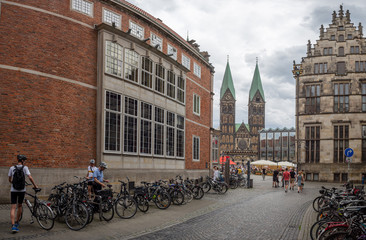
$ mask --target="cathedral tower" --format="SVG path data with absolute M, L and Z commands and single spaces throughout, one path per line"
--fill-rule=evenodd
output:
M 235 95 L 235 91 L 232 78 L 229 64 L 229 60 L 228 60 L 222 84 L 220 91 L 220 126 L 221 134 L 220 147 L 221 151 L 225 152 L 233 150 L 235 146 L 234 142 L 235 134 L 235 101 L 236 103 Z
M 248 118 L 250 129 L 251 135 L 252 133 L 251 149 L 259 152 L 259 133 L 258 133 L 261 129 L 265 128 L 265 98 L 258 66 L 258 61 L 257 59 L 254 75 L 253 77 L 249 94 L 248 109 Z

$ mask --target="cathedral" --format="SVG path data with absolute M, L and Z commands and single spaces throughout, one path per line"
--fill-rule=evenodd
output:
M 249 93 L 248 108 L 248 123 L 236 123 L 236 99 L 235 90 L 231 73 L 230 66 L 228 60 L 220 92 L 220 147 L 221 155 L 229 155 L 236 163 L 241 163 L 248 160 L 259 160 L 259 131 L 265 127 L 265 99 L 257 61 Z

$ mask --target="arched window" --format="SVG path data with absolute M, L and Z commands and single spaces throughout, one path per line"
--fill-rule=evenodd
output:
M 344 47 L 339 47 L 338 52 L 339 57 L 340 56 L 344 56 Z

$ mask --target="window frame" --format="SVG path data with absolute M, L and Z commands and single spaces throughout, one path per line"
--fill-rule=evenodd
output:
M 153 127 L 154 127 L 153 120 L 153 106 L 152 104 L 141 101 L 139 103 L 140 109 L 140 113 L 138 114 L 140 118 L 139 120 L 140 124 L 139 133 L 139 144 L 138 148 L 139 150 L 139 154 L 143 156 L 152 156 L 153 154 L 154 139 L 153 134 L 154 134 Z M 146 123 L 150 124 L 150 128 L 150 133 L 147 134 L 146 135 L 144 131 L 149 130 L 144 128 L 145 127 L 144 123 Z M 145 115 L 145 111 L 144 106 L 150 107 L 150 115 L 148 116 Z M 149 148 L 150 152 L 146 152 L 142 150 Z M 150 147 L 145 147 L 146 145 L 150 145 Z M 149 140 L 148 136 L 150 134 L 150 138 Z
M 103 129 L 104 127 L 103 136 L 103 152 L 108 153 L 115 153 L 120 154 L 122 151 L 122 144 L 123 140 L 122 138 L 123 130 L 122 126 L 123 112 L 123 95 L 109 90 L 105 90 L 104 93 L 104 120 Z M 110 150 L 110 148 L 107 149 L 106 140 L 107 135 L 111 135 L 107 133 L 107 112 L 112 113 L 117 115 L 115 116 L 119 116 L 119 125 L 117 124 L 118 129 L 115 131 L 117 132 L 116 137 L 117 135 L 116 142 L 117 150 Z M 119 101 L 119 110 L 117 104 L 117 110 L 108 109 L 106 105 L 107 105 L 107 93 L 113 94 L 117 95 L 117 101 Z M 118 124 L 118 117 L 116 121 Z M 118 141 L 119 138 L 119 143 Z
M 321 98 L 321 85 L 319 84 L 314 84 L 310 85 L 305 85 L 305 113 L 309 114 L 316 113 L 320 113 L 320 108 L 321 102 L 320 104 Z
M 320 135 L 321 131 L 320 130 L 320 126 L 306 126 L 305 129 L 305 163 L 319 163 L 320 161 Z
M 123 121 L 123 149 L 123 153 L 125 154 L 134 155 L 138 155 L 139 153 L 139 118 L 138 114 L 139 114 L 138 110 L 139 106 L 139 100 L 136 99 L 128 96 L 124 96 L 124 104 Z M 133 138 L 132 141 L 135 140 L 136 145 L 131 145 L 131 143 L 129 142 L 125 142 L 130 140 L 130 137 L 126 137 L 126 134 L 128 134 L 126 124 L 128 124 L 131 122 L 126 122 L 127 119 L 134 119 L 135 124 L 131 124 L 137 129 L 131 129 L 135 131 L 135 135 L 132 135 Z M 133 114 L 128 113 L 129 109 L 126 105 L 126 100 L 129 99 L 135 101 L 136 111 L 135 115 Z M 135 148 L 135 151 L 129 151 L 130 146 L 131 147 Z M 127 146 L 127 151 L 126 149 Z
M 121 45 L 110 40 L 106 40 L 105 43 L 105 50 L 104 54 L 105 58 L 105 67 L 104 69 L 105 73 L 110 74 L 117 77 L 122 78 L 123 74 L 124 66 L 123 68 L 124 58 L 124 53 L 122 45 Z M 108 44 L 110 44 L 112 49 L 113 48 L 117 48 L 114 54 L 112 50 L 108 56 Z M 114 68 L 108 68 L 109 64 L 108 65 L 108 60 L 110 60 L 110 62 L 113 66 L 117 66 L 116 72 L 115 74 Z M 118 53 L 120 50 L 120 54 Z M 109 69 L 111 70 L 113 71 L 109 71 Z M 117 57 L 114 56 L 117 55 Z
M 349 105 L 350 87 L 350 83 L 346 82 L 339 82 L 333 84 L 333 90 L 334 88 L 333 95 L 334 100 L 333 103 L 333 109 L 334 113 L 340 113 L 349 112 Z
M 71 10 L 85 15 L 90 17 L 94 17 L 94 3 L 90 1 L 84 0 L 70 0 L 70 8 Z M 87 3 L 90 4 L 90 14 L 86 12 L 83 11 L 83 3 Z M 81 2 L 81 10 L 77 8 L 73 7 L 76 5 L 74 3 L 76 2 L 77 1 Z
M 201 108 L 201 98 L 198 94 L 194 93 L 193 96 L 193 113 L 198 116 L 200 116 L 201 110 L 200 112 Z M 197 105 L 198 103 L 198 107 Z
M 152 32 L 151 31 L 150 38 L 151 36 L 151 40 L 150 42 L 151 46 L 157 49 L 157 50 L 162 51 L 163 49 L 163 39 L 159 36 L 156 34 Z M 155 43 L 156 39 L 158 39 L 158 43 Z M 159 45 L 159 47 L 155 47 L 158 45 Z
M 167 46 L 167 55 L 172 58 L 172 59 L 177 60 L 177 54 L 178 52 L 177 47 L 176 49 L 173 45 L 169 44 Z
M 338 124 L 333 126 L 333 162 L 336 163 L 345 163 L 346 158 L 345 157 L 344 150 L 348 148 L 349 146 L 349 131 L 350 129 L 349 124 Z
M 201 78 L 201 66 L 195 62 L 194 63 L 194 75 L 200 78 Z
M 193 135 L 192 138 L 192 161 L 196 162 L 200 162 L 200 137 L 195 135 Z M 196 145 L 197 141 L 198 142 L 198 146 L 197 147 Z M 197 156 L 198 154 L 198 158 L 194 158 Z M 196 150 L 196 146 L 197 148 Z
M 122 27 L 122 15 L 115 12 L 107 8 L 103 7 L 102 14 L 102 22 L 107 24 L 113 26 L 113 22 L 110 22 L 106 21 L 105 16 L 106 18 L 106 12 L 109 12 L 111 15 L 111 21 L 113 17 L 114 16 L 112 15 L 117 16 L 119 17 L 119 21 L 115 23 L 117 25 L 115 25 L 117 29 L 121 29 Z
M 135 51 L 136 50 L 125 48 L 124 55 L 124 66 L 123 70 L 124 70 L 123 78 L 131 81 L 137 83 L 139 83 L 140 62 L 140 54 Z M 135 75 L 131 74 L 128 76 L 134 76 L 135 79 L 131 79 L 131 78 L 125 75 L 129 73 L 129 72 L 133 73 L 134 71 Z M 137 59 L 135 59 L 131 58 L 133 57 Z M 135 63 L 135 64 L 132 62 L 133 60 Z M 130 52 L 129 54 L 127 53 Z
M 190 58 L 183 54 L 182 55 L 182 65 L 188 69 L 190 70 L 190 67 L 191 63 Z
M 131 29 L 131 35 L 141 40 L 144 38 L 145 29 L 142 26 L 131 20 L 129 20 L 129 29 Z M 142 32 L 140 35 L 138 32 L 138 30 L 141 30 Z M 138 29 L 139 28 L 141 29 Z

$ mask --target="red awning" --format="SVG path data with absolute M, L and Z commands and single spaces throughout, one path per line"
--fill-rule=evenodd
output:
M 230 165 L 236 165 L 236 163 L 231 160 L 229 156 L 223 156 L 221 157 L 220 158 L 220 164 L 222 164 L 226 163 L 226 160 L 229 159 L 230 163 Z

